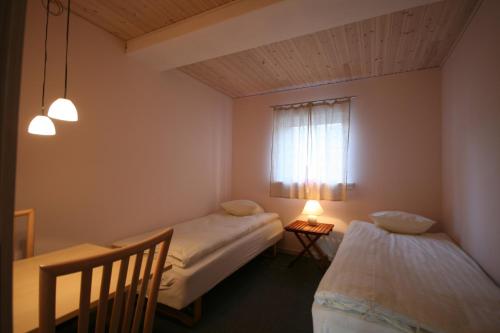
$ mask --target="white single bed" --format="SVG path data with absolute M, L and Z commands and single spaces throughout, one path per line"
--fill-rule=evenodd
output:
M 158 298 L 158 302 L 178 310 L 183 309 L 196 300 L 228 276 L 262 252 L 277 243 L 283 236 L 283 226 L 277 214 L 271 213 L 258 213 L 252 216 L 236 217 L 222 212 L 218 212 L 204 217 L 173 225 L 174 232 L 167 260 L 173 267 L 163 275 Z M 115 242 L 113 247 L 120 247 L 134 243 L 149 236 L 157 231 L 147 233 Z
M 500 289 L 486 275 L 473 260 L 469 257 L 444 234 L 438 233 L 413 236 L 390 233 L 367 222 L 353 221 L 348 229 L 332 264 L 325 274 L 315 294 L 315 298 L 312 309 L 314 333 L 388 332 L 451 332 L 455 333 L 500 332 Z

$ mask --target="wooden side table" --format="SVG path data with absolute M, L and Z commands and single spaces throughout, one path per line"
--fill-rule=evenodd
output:
M 334 226 L 333 224 L 327 224 L 319 223 L 316 225 L 309 225 L 307 221 L 296 220 L 285 227 L 285 231 L 293 232 L 304 248 L 288 266 L 290 267 L 307 252 L 314 260 L 320 269 L 327 267 L 329 262 L 327 257 L 316 243 L 321 236 L 329 235 Z M 316 258 L 310 250 L 311 246 L 315 251 L 319 258 Z

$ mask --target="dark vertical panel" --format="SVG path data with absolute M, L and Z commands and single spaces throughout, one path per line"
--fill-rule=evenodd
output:
M 18 114 L 24 27 L 26 7 L 26 0 L 1 0 L 0 5 L 0 332 L 12 332 L 12 324 L 12 232 L 15 184 L 17 134 Z

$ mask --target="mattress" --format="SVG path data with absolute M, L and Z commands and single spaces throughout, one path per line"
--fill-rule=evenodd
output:
M 188 268 L 184 268 L 173 266 L 172 270 L 168 271 L 163 275 L 157 302 L 159 302 L 177 309 L 182 309 L 207 292 L 228 276 L 269 247 L 277 243 L 283 236 L 283 229 L 282 222 L 278 219 L 267 223 L 256 230 L 212 253 Z
M 325 326 L 333 323 L 349 332 L 345 326 L 350 322 L 353 326 L 362 325 L 352 317 L 371 323 L 356 331 L 372 332 L 371 328 L 381 332 L 391 332 L 395 330 L 403 332 L 498 332 L 500 327 L 500 290 L 484 273 L 473 260 L 469 257 L 444 234 L 426 234 L 419 236 L 402 235 L 390 233 L 367 222 L 353 221 L 350 226 L 332 264 L 323 277 L 316 292 L 313 310 L 313 316 L 315 332 L 330 332 Z

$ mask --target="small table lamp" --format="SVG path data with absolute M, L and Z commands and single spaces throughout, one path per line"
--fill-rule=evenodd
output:
M 315 200 L 308 200 L 306 203 L 302 212 L 302 214 L 308 215 L 308 221 L 307 221 L 309 225 L 317 225 L 317 216 L 323 214 L 324 211 L 321 206 L 319 202 Z

